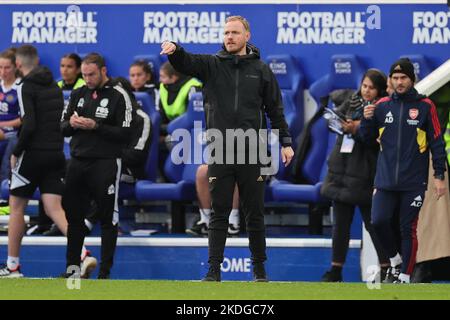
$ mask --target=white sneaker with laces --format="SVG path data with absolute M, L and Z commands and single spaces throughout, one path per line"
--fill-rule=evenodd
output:
M 89 278 L 91 274 L 95 269 L 97 265 L 97 259 L 94 257 L 87 255 L 81 263 L 81 272 L 80 277 L 83 279 L 89 279 Z
M 0 279 L 3 278 L 20 278 L 24 276 L 22 275 L 24 274 L 20 273 L 20 266 L 19 266 L 14 270 L 9 269 L 6 265 L 3 265 L 0 269 Z

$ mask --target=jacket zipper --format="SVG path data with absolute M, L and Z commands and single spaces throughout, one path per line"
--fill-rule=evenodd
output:
M 236 79 L 235 86 L 236 84 L 235 93 L 235 102 L 234 111 L 237 112 L 238 106 L 238 96 L 239 80 L 239 68 L 237 68 L 236 71 Z
M 395 178 L 395 182 L 396 186 L 398 184 L 399 174 L 400 159 L 401 145 L 401 130 L 402 126 L 403 106 L 403 102 L 401 102 L 400 113 L 398 128 L 398 132 L 397 149 L 397 158 L 396 167 Z

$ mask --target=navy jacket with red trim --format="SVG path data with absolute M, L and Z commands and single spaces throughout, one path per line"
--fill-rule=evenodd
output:
M 413 88 L 403 95 L 395 93 L 390 97 L 383 98 L 378 101 L 374 116 L 370 119 L 363 119 L 360 126 L 359 133 L 364 140 L 369 141 L 377 138 L 381 146 L 378 157 L 376 174 L 374 183 L 376 188 L 397 191 L 406 191 L 427 187 L 429 163 L 429 151 L 431 151 L 435 175 L 444 173 L 446 169 L 445 162 L 445 149 L 435 105 L 431 100 L 420 94 Z

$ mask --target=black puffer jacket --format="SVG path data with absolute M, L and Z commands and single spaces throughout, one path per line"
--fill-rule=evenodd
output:
M 19 130 L 18 142 L 13 152 L 14 156 L 20 156 L 23 151 L 35 150 L 58 151 L 63 151 L 63 137 L 60 131 L 60 120 L 64 105 L 63 95 L 61 90 L 57 85 L 53 78 L 51 71 L 45 67 L 37 66 L 29 74 L 22 79 L 18 86 L 18 98 L 21 111 L 22 124 Z
M 332 151 L 328 160 L 328 173 L 322 186 L 321 193 L 324 197 L 340 202 L 357 205 L 370 205 L 371 203 L 378 150 L 378 144 L 374 143 L 370 145 L 364 143 L 358 135 L 351 136 L 355 141 L 352 153 L 340 153 L 343 140 L 343 136 L 338 136 L 335 147 Z M 346 101 L 341 105 L 336 110 L 352 120 L 360 120 L 363 115 L 363 100 L 356 92 L 351 98 Z
M 202 81 L 204 85 L 203 90 L 204 104 L 207 120 L 207 129 L 217 129 L 224 133 L 226 129 L 253 129 L 257 130 L 267 128 L 265 114 L 266 113 L 271 122 L 271 127 L 279 130 L 280 143 L 284 146 L 290 146 L 292 142 L 284 116 L 280 90 L 274 75 L 268 66 L 260 60 L 259 50 L 255 47 L 247 44 L 247 54 L 240 56 L 231 54 L 224 50 L 214 55 L 190 54 L 178 45 L 176 51 L 169 56 L 169 60 L 176 70 L 184 74 L 192 76 Z

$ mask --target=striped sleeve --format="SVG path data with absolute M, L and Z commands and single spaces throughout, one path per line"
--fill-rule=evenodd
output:
M 436 108 L 434 104 L 429 98 L 420 100 L 428 105 L 429 105 L 429 112 L 427 122 L 428 122 L 426 130 L 427 131 L 429 147 L 432 155 L 432 160 L 435 176 L 443 174 L 446 170 L 446 154 L 444 146 L 444 142 L 441 133 L 440 125 L 438 117 Z
M 143 121 L 143 125 L 141 134 L 135 146 L 134 145 L 134 149 L 139 150 L 144 150 L 150 138 L 151 127 L 151 123 L 148 115 L 142 110 L 139 109 L 136 111 L 137 115 L 141 117 Z
M 433 102 L 433 101 L 428 98 L 421 100 L 429 105 L 430 107 L 430 114 L 432 123 L 433 131 L 433 137 L 436 139 L 441 133 L 441 129 L 439 119 L 438 117 L 436 108 Z
M 117 85 L 113 87 L 116 90 L 121 94 L 124 99 L 125 103 L 125 110 L 124 119 L 122 125 L 122 127 L 130 127 L 132 119 L 132 103 L 130 98 L 128 94 L 121 86 Z

